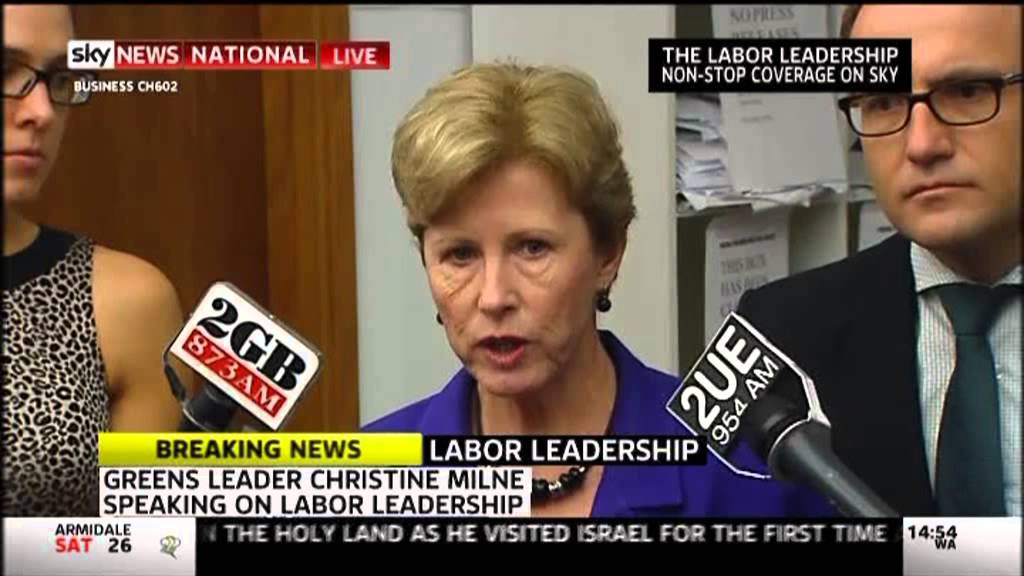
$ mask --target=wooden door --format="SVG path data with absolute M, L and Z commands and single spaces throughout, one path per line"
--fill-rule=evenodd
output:
M 41 200 L 30 214 L 41 222 L 91 236 L 103 245 L 135 254 L 160 267 L 176 286 L 183 309 L 190 312 L 213 281 L 229 280 L 321 348 L 326 366 L 290 422 L 289 430 L 354 430 L 358 425 L 358 406 L 351 117 L 347 76 L 336 72 L 176 71 L 144 72 L 108 71 L 104 79 L 162 79 L 178 81 L 177 94 L 96 94 L 86 106 L 73 109 L 59 158 Z M 294 7 L 152 5 L 148 6 L 80 6 L 75 8 L 76 36 L 86 39 L 222 39 L 295 38 L 345 40 L 348 28 L 348 6 Z

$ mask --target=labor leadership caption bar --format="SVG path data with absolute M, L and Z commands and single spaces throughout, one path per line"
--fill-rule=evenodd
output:
M 649 65 L 648 88 L 650 92 L 863 92 L 881 93 L 909 92 L 911 88 L 911 44 L 909 39 L 677 39 L 651 38 L 649 42 Z

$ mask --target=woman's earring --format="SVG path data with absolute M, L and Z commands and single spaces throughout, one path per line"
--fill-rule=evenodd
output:
M 443 322 L 441 317 L 439 313 L 437 313 L 435 317 L 436 321 L 439 325 L 443 325 Z
M 598 293 L 596 304 L 597 310 L 603 313 L 607 312 L 611 309 L 612 305 L 611 301 L 609 297 L 609 291 L 606 289 L 601 289 Z

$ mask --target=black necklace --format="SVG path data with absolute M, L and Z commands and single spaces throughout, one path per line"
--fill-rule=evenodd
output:
M 532 503 L 542 503 L 552 499 L 562 497 L 580 487 L 583 483 L 584 478 L 590 467 L 586 465 L 577 465 L 570 468 L 567 472 L 560 474 L 558 480 L 550 481 L 540 478 L 534 478 L 532 487 L 531 498 Z M 471 427 L 476 434 L 482 430 L 479 419 L 480 408 L 478 394 L 473 394 L 474 409 L 471 414 Z M 605 434 L 609 433 L 612 424 L 610 419 Z
M 581 486 L 589 466 L 581 465 L 571 467 L 568 472 L 562 473 L 556 481 L 550 481 L 539 478 L 533 479 L 532 494 L 532 501 L 538 503 L 544 502 L 557 497 L 561 497 Z

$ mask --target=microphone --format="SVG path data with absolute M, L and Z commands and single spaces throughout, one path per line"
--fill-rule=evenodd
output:
M 273 316 L 229 282 L 219 282 L 211 286 L 178 334 L 164 351 L 164 369 L 172 390 L 182 407 L 182 418 L 178 432 L 215 432 L 227 430 L 238 408 L 249 414 L 272 430 L 280 430 L 292 415 L 297 404 L 320 372 L 322 355 L 315 347 Z M 206 382 L 190 399 L 169 361 L 170 354 L 198 373 Z
M 760 478 L 769 476 L 737 467 L 729 460 L 742 437 L 767 464 L 773 477 L 786 481 L 808 485 L 826 497 L 843 515 L 855 517 L 894 517 L 899 516 L 842 462 L 830 447 L 830 423 L 822 411 L 812 379 L 748 322 L 736 313 L 731 313 L 668 402 L 667 409 L 692 432 L 708 436 L 708 447 L 715 456 L 737 473 Z M 799 408 L 789 398 L 799 399 L 807 408 Z
M 178 428 L 178 432 L 215 432 L 227 430 L 238 408 L 237 404 L 207 381 L 194 396 L 182 404 L 182 418 Z
M 891 508 L 845 465 L 831 449 L 830 428 L 815 419 L 800 419 L 795 406 L 778 395 L 768 394 L 751 406 L 749 416 L 741 426 L 742 436 L 752 444 L 759 456 L 766 460 L 775 477 L 782 480 L 807 484 L 825 496 L 844 516 L 859 517 L 898 517 L 898 513 Z

